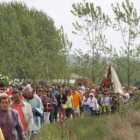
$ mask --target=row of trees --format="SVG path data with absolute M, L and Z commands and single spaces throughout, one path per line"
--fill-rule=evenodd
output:
M 92 51 L 85 53 L 80 50 L 75 50 L 75 63 L 70 63 L 70 54 L 72 43 L 68 40 L 67 36 L 64 31 L 62 26 L 59 30 L 55 27 L 53 19 L 46 14 L 42 11 L 38 11 L 33 8 L 29 9 L 25 4 L 21 3 L 14 2 L 8 3 L 0 3 L 0 73 L 7 75 L 12 78 L 28 79 L 39 80 L 46 80 L 50 83 L 52 79 L 64 79 L 69 80 L 72 73 L 78 74 L 84 77 L 91 78 L 94 83 L 99 83 L 106 71 L 106 62 L 109 58 L 114 61 L 114 66 L 122 83 L 127 86 L 140 79 L 139 72 L 139 68 L 140 61 L 139 57 L 140 53 L 140 48 L 139 43 L 140 42 L 136 41 L 140 34 L 140 26 L 139 21 L 140 19 L 138 14 L 132 3 L 128 0 L 127 0 L 121 4 L 123 5 L 112 5 L 112 11 L 115 17 L 113 21 L 102 10 L 99 6 L 95 7 L 93 3 L 88 2 L 84 1 L 81 3 L 73 4 L 71 12 L 79 20 L 72 24 L 75 28 L 74 34 L 83 36 L 83 38 L 90 47 Z M 119 32 L 122 36 L 124 44 L 121 48 L 119 52 L 112 46 L 107 46 L 107 39 L 105 35 L 105 30 L 108 28 L 113 28 L 117 32 Z
M 95 83 L 99 81 L 104 74 L 105 72 L 106 65 L 106 61 L 109 59 L 113 60 L 116 64 L 114 66 L 122 83 L 126 86 L 128 86 L 134 82 L 140 79 L 139 73 L 140 65 L 140 61 L 139 57 L 140 53 L 140 45 L 138 41 L 137 40 L 140 36 L 140 27 L 139 20 L 140 22 L 140 17 L 137 12 L 137 11 L 134 7 L 133 3 L 132 3 L 128 0 L 124 1 L 126 2 L 122 2 L 122 6 L 117 3 L 117 5 L 112 5 L 112 11 L 114 15 L 115 16 L 113 21 L 105 14 L 99 6 L 95 7 L 93 3 L 86 2 L 84 1 L 83 3 L 73 4 L 71 13 L 72 12 L 78 19 L 79 20 L 74 23 L 73 24 L 75 28 L 74 34 L 81 35 L 83 36 L 83 38 L 90 47 L 91 49 L 91 53 L 83 54 L 80 50 L 76 51 L 77 59 L 82 61 L 82 66 L 77 63 L 76 66 L 77 69 L 77 65 L 80 70 L 80 74 L 84 75 L 85 76 L 92 77 L 92 79 Z M 113 29 L 121 34 L 123 39 L 124 44 L 125 45 L 120 48 L 119 52 L 112 46 L 107 46 L 107 40 L 104 34 L 104 31 L 108 28 L 113 28 Z
M 68 39 L 62 27 L 59 29 L 55 28 L 54 21 L 47 14 L 41 11 L 37 11 L 37 10 L 33 8 L 29 9 L 25 4 L 16 2 L 6 3 L 2 2 L 4 3 L 0 3 L 0 67 L 0 72 L 4 75 L 8 75 L 9 77 L 23 79 L 32 79 L 36 81 L 39 80 L 46 79 L 49 81 L 54 78 L 63 78 L 67 75 L 63 73 L 69 73 L 69 68 L 67 56 L 71 48 L 72 44 Z

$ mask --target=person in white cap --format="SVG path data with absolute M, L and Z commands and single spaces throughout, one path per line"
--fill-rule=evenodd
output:
M 43 115 L 43 110 L 44 108 L 41 100 L 38 96 L 33 93 L 33 89 L 31 87 L 27 87 L 27 86 L 23 88 L 22 92 L 23 94 L 23 98 L 24 96 L 23 101 L 24 101 L 30 104 L 32 108 L 33 114 L 33 122 L 38 126 L 38 130 L 33 130 L 32 133 L 34 134 L 38 132 L 39 132 L 39 131 L 41 127 L 41 118 Z
M 97 111 L 99 108 L 99 106 L 96 98 L 95 98 L 93 93 L 91 93 L 90 92 L 89 97 L 87 101 L 87 105 L 88 104 L 91 112 L 91 116 L 95 116 Z

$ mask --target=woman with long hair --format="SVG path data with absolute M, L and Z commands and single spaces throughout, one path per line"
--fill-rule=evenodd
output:
M 57 101 L 55 97 L 53 96 L 52 95 L 50 91 L 46 91 L 47 101 L 47 107 L 46 105 L 47 112 L 51 112 L 49 114 L 49 119 L 52 124 L 54 120 L 55 119 L 56 121 L 57 118 L 54 118 L 54 114 L 55 106 L 57 106 Z
M 66 103 L 67 99 L 66 95 L 65 95 L 63 90 L 61 89 L 60 91 L 57 99 L 58 103 L 58 108 L 59 116 L 59 120 L 64 120 L 65 118 L 65 117 Z

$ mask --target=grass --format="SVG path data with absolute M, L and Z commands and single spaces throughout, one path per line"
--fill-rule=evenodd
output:
M 107 123 L 106 119 L 105 118 L 107 117 L 96 117 L 86 116 L 84 117 L 80 117 L 74 120 L 68 120 L 65 122 L 60 126 L 60 123 L 53 124 L 47 125 L 44 124 L 42 127 L 41 131 L 38 134 L 36 138 L 36 140 L 94 140 L 103 140 L 104 136 L 105 136 L 109 133 L 109 129 L 106 127 Z M 71 131 L 71 133 L 68 132 Z

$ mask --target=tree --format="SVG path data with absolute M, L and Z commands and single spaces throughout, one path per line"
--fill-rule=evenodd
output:
M 76 48 L 75 53 L 75 62 L 73 68 L 74 66 L 74 73 L 78 74 L 79 76 L 85 78 L 86 77 L 90 77 L 90 69 L 89 71 L 90 67 L 90 63 L 91 59 L 89 53 L 90 52 L 85 53 L 81 52 L 83 51 L 79 49 L 78 51 Z
M 72 42 L 69 41 L 67 36 L 64 32 L 63 26 L 62 28 L 61 26 L 60 33 L 61 43 L 63 47 L 63 49 L 61 51 L 61 56 L 63 56 L 62 59 L 63 59 L 62 61 L 62 65 L 61 65 L 63 68 L 61 72 L 63 73 L 63 79 L 65 80 L 64 82 L 69 84 L 69 81 L 71 77 L 72 72 L 71 69 L 70 57 L 70 53 L 72 46 Z
M 121 49 L 118 56 L 118 58 L 119 56 L 121 61 L 117 61 L 119 66 L 120 65 L 121 65 L 125 72 L 127 81 L 127 87 L 129 87 L 130 83 L 130 81 L 134 72 L 134 69 L 136 69 L 136 67 L 134 68 L 135 63 L 133 62 L 138 59 L 139 54 L 138 50 L 138 46 L 136 43 L 136 39 L 139 37 L 140 33 L 140 28 L 139 23 L 140 19 L 137 13 L 137 11 L 134 7 L 132 2 L 131 4 L 129 0 L 126 0 L 125 3 L 123 1 L 121 7 L 120 6 L 117 2 L 117 4 L 115 7 L 112 3 L 112 8 L 115 15 L 113 27 L 116 31 L 120 32 L 122 36 L 124 44 L 124 47 L 121 47 Z
M 106 39 L 104 34 L 103 33 L 107 27 L 108 26 L 110 25 L 110 21 L 109 17 L 102 12 L 101 7 L 97 6 L 96 8 L 93 3 L 89 3 L 84 1 L 84 3 L 73 4 L 72 8 L 73 8 L 71 12 L 72 12 L 74 16 L 76 16 L 79 20 L 72 24 L 75 28 L 75 30 L 73 33 L 78 35 L 82 35 L 84 40 L 86 41 L 87 45 L 89 45 L 91 49 L 91 54 L 92 62 L 91 67 L 92 65 L 92 70 L 90 73 L 90 77 L 92 77 L 93 81 L 96 82 L 96 79 L 98 75 L 102 70 L 103 66 L 99 69 L 98 70 L 99 62 L 98 58 L 100 59 L 101 54 L 102 54 L 105 52 L 110 50 L 106 45 L 107 40 Z
M 56 78 L 56 74 L 59 68 L 57 64 L 62 63 L 64 68 L 66 67 L 66 63 L 63 62 L 65 58 L 63 53 L 60 53 L 67 47 L 63 44 L 62 39 L 66 41 L 69 40 L 60 35 L 60 30 L 55 27 L 53 19 L 46 14 L 42 11 L 38 11 L 34 8 L 29 9 L 24 3 L 18 2 L 4 3 L 4 2 L 0 4 L 0 51 L 0 66 L 1 64 L 0 70 L 3 74 L 13 78 L 27 79 L 32 79 L 35 81 L 42 80 L 46 80 L 46 78 L 49 82 L 51 78 Z

